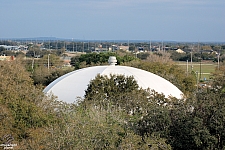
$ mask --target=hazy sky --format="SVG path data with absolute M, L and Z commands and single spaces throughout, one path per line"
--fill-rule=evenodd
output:
M 0 0 L 0 38 L 16 38 L 39 37 L 50 37 L 82 39 L 87 40 L 161 40 L 165 41 L 169 40 L 178 41 L 203 41 L 207 42 L 212 41 L 225 42 L 225 0 Z

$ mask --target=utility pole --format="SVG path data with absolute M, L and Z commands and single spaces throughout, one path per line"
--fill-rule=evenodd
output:
M 73 49 L 73 53 L 74 51 L 74 42 L 72 37 Z
M 77 52 L 77 41 L 76 43 L 76 54 Z
M 49 51 L 50 49 L 50 39 L 49 41 Z
M 187 70 L 187 77 L 188 75 L 188 59 L 187 62 L 187 68 L 186 66 Z
M 83 54 L 84 52 L 84 41 L 83 43 Z
M 64 48 L 65 46 L 65 51 L 67 51 L 67 44 L 65 40 L 65 44 Z
M 151 42 L 150 40 L 150 52 L 152 48 Z
M 198 44 L 198 50 L 200 53 L 200 71 L 199 80 L 201 80 L 202 69 L 201 66 L 202 54 L 202 53 L 199 48 L 201 48 L 199 46 L 199 42 Z
M 56 50 L 58 50 L 58 39 L 56 42 Z
M 220 65 L 219 67 L 219 63 L 220 59 L 219 61 L 220 57 L 220 52 L 221 46 L 219 50 L 219 51 L 217 55 L 218 55 L 218 71 L 219 69 Z
M 32 64 L 32 74 L 34 70 L 34 68 L 33 70 L 34 66 L 34 59 L 33 57 Z
M 201 66 L 201 57 L 200 59 L 200 71 L 199 80 L 201 80 L 201 73 L 202 75 Z
M 48 54 L 48 71 L 49 69 L 50 63 L 49 58 L 50 54 Z
M 198 43 L 198 53 L 200 49 L 199 48 L 199 40 Z
M 193 68 L 192 59 L 192 55 L 193 51 L 193 47 L 192 45 L 191 54 L 191 69 L 193 72 Z

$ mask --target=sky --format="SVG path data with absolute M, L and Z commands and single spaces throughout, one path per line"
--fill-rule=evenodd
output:
M 196 42 L 225 42 L 225 0 L 0 0 L 0 38 L 23 38 L 46 37 L 52 37 L 85 40 L 150 40 L 173 41 Z

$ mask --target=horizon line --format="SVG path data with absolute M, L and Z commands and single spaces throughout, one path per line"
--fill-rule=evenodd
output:
M 192 41 L 186 40 L 188 41 L 180 40 L 182 41 L 176 40 L 158 40 L 142 39 L 88 39 L 90 40 L 86 39 L 72 38 L 60 38 L 51 36 L 49 37 L 39 36 L 41 37 L 28 37 L 12 38 L 6 38 L 2 37 L 1 36 L 0 41 L 5 40 L 34 40 L 41 41 L 39 40 L 45 41 L 50 40 L 54 41 L 58 40 L 75 41 L 99 41 L 106 42 L 121 41 L 134 42 L 134 41 L 151 42 L 175 42 L 184 43 L 182 42 L 187 43 L 225 43 L 225 41 L 199 41 L 201 40 L 196 41 Z

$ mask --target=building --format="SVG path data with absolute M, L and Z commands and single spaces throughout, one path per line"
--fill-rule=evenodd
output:
M 120 50 L 129 51 L 129 46 L 118 46 L 119 51 Z
M 179 53 L 185 53 L 183 50 L 179 49 L 177 49 L 176 52 Z
M 4 56 L 0 56 L 0 61 L 11 61 L 15 60 L 15 57 L 13 56 L 8 56 L 2 55 Z
M 0 47 L 2 47 L 7 50 L 18 50 L 20 48 L 17 46 L 10 46 L 4 45 L 0 45 Z
M 151 88 L 149 89 L 154 89 L 155 91 L 159 93 L 163 93 L 166 97 L 172 96 L 178 98 L 182 98 L 183 93 L 175 86 L 171 83 L 163 78 L 159 76 L 144 70 L 138 69 L 133 67 L 123 66 L 116 66 L 116 58 L 111 56 L 109 60 L 110 65 L 104 66 L 97 66 L 80 69 L 69 73 L 57 79 L 50 84 L 44 89 L 44 93 L 49 94 L 53 94 L 58 97 L 58 99 L 68 103 L 72 103 L 75 101 L 76 103 L 76 98 L 79 97 L 83 98 L 85 94 L 85 90 L 86 90 L 90 81 L 91 80 L 95 78 L 97 74 L 104 75 L 116 74 L 118 75 L 133 76 L 136 81 L 137 81 L 138 85 L 144 89 Z
M 14 51 L 21 50 L 28 50 L 28 46 L 21 45 L 17 46 L 10 46 L 4 45 L 0 45 L 0 47 L 2 47 L 7 50 L 16 50 Z

